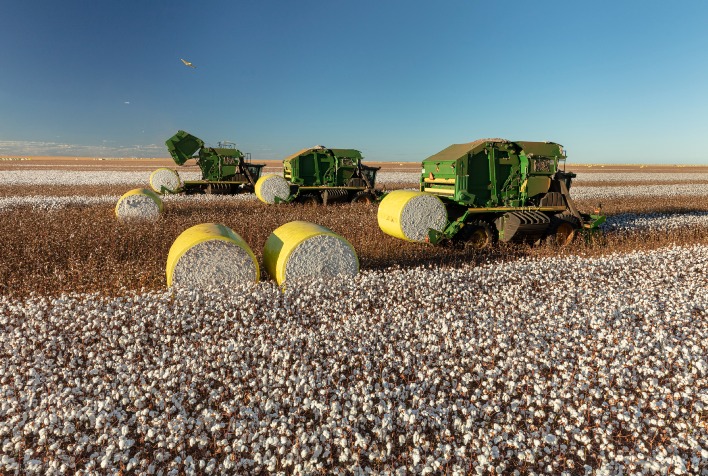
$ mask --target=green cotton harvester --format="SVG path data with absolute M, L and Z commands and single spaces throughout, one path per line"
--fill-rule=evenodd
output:
M 283 159 L 283 177 L 268 175 L 261 178 L 256 186 L 256 195 L 266 203 L 294 202 L 316 204 L 327 204 L 337 202 L 358 202 L 373 203 L 381 194 L 375 187 L 376 175 L 379 167 L 364 166 L 361 152 L 354 149 L 344 149 L 328 148 L 320 145 L 299 151 Z M 268 191 L 276 186 L 283 191 L 275 197 L 271 197 Z
M 605 219 L 598 209 L 592 215 L 579 212 L 570 195 L 571 182 L 576 174 L 560 170 L 559 163 L 565 163 L 566 155 L 562 146 L 552 142 L 511 141 L 503 139 L 483 139 L 468 143 L 452 145 L 423 161 L 419 191 L 439 197 L 446 206 L 449 221 L 443 230 L 430 230 L 428 240 L 434 244 L 446 238 L 463 242 L 475 248 L 482 248 L 498 240 L 535 242 L 542 240 L 563 244 L 569 243 L 579 230 L 595 230 Z
M 184 165 L 189 159 L 196 159 L 196 165 L 201 169 L 201 180 L 183 181 L 179 190 L 157 190 L 161 192 L 208 193 L 213 194 L 219 194 L 252 193 L 263 168 L 266 164 L 257 164 L 251 163 L 250 153 L 244 153 L 237 149 L 232 142 L 219 142 L 217 147 L 207 147 L 202 140 L 184 131 L 180 130 L 166 142 L 167 149 L 177 165 Z

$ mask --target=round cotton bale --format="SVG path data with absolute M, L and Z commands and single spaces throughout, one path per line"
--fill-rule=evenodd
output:
M 405 190 L 395 190 L 386 195 L 379 205 L 377 217 L 380 229 L 387 234 L 408 241 L 426 241 L 429 229 L 443 231 L 447 223 L 447 212 L 443 203 L 437 196 L 424 192 Z
M 176 193 L 180 191 L 182 187 L 182 183 L 180 178 L 178 172 L 172 169 L 163 167 L 155 170 L 150 176 L 150 185 L 153 190 L 158 193 Z
M 167 285 L 203 289 L 214 286 L 227 287 L 248 282 L 258 282 L 260 274 L 257 259 L 248 244 L 236 233 L 224 225 L 212 223 L 205 223 L 188 228 L 177 237 L 169 250 L 166 267 Z
M 161 198 L 154 191 L 144 188 L 139 188 L 128 191 L 120 197 L 115 207 L 115 213 L 119 220 L 154 220 L 158 218 L 163 210 L 163 204 Z
M 359 270 L 359 262 L 356 252 L 351 244 L 345 239 L 326 227 L 305 221 L 293 221 L 278 228 L 270 235 L 266 241 L 263 254 L 263 263 L 269 275 L 280 285 L 294 279 L 345 276 L 355 276 Z
M 255 194 L 262 202 L 270 204 L 276 203 L 276 197 L 281 201 L 286 201 L 290 196 L 290 185 L 282 176 L 275 174 L 268 174 L 263 176 L 256 182 L 255 189 Z

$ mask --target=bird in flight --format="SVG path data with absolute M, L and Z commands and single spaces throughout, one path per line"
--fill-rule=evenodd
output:
M 181 58 L 180 59 L 184 65 L 192 68 L 196 69 L 196 65 L 195 67 L 192 63 Z

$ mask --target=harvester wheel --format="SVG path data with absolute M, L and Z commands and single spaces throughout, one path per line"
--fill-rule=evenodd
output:
M 307 194 L 308 195 L 304 195 L 300 198 L 299 202 L 304 205 L 313 206 L 319 205 L 322 203 L 322 199 L 319 195 Z
M 551 223 L 547 233 L 546 240 L 549 244 L 561 246 L 565 246 L 571 243 L 575 237 L 576 233 L 580 226 L 578 219 L 574 216 L 566 213 L 562 213 L 551 218 Z
M 497 238 L 495 232 L 487 221 L 479 220 L 475 220 L 465 224 L 458 234 L 459 240 L 464 246 L 466 248 L 476 249 L 479 250 L 487 248 L 494 244 Z
M 352 198 L 351 203 L 362 203 L 371 204 L 375 202 L 375 198 L 371 193 L 364 191 L 360 191 Z

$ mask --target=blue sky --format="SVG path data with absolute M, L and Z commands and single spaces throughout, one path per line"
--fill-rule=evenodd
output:
M 368 160 L 419 161 L 451 144 L 487 137 L 556 141 L 566 146 L 570 161 L 600 163 L 708 163 L 708 155 L 702 144 L 708 132 L 708 3 L 703 0 L 489 1 L 344 0 L 258 1 L 149 1 L 0 1 L 2 36 L 0 47 L 0 155 L 59 155 L 113 157 L 167 157 L 164 141 L 181 128 L 212 144 L 229 139 L 257 159 L 279 159 L 301 148 L 317 144 L 360 149 Z M 179 58 L 193 62 L 197 69 L 186 68 Z

